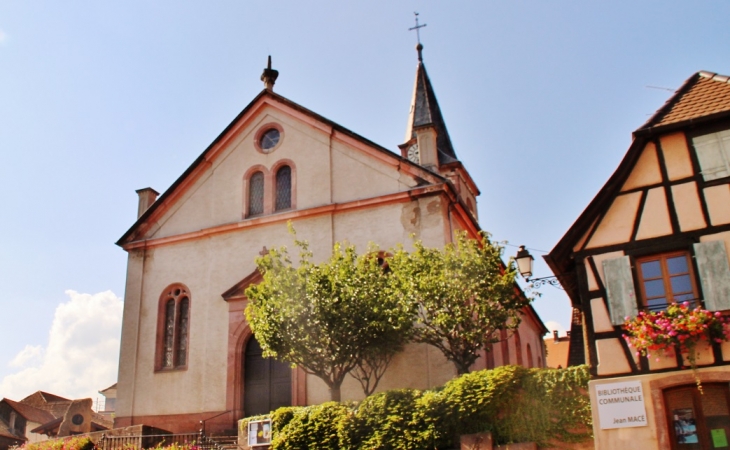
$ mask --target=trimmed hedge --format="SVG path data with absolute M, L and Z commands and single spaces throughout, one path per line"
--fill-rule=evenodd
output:
M 80 437 L 73 437 L 54 439 L 26 444 L 18 448 L 21 450 L 91 450 L 94 448 L 94 444 L 89 437 L 85 436 Z
M 518 366 L 505 366 L 495 369 L 469 373 L 449 382 L 440 389 L 423 391 L 408 389 L 394 390 L 373 395 L 358 403 L 342 404 L 330 402 L 315 406 L 282 408 L 272 413 L 273 435 L 272 450 L 325 449 L 391 449 L 396 450 L 445 449 L 457 447 L 459 435 L 490 431 L 497 444 L 520 442 L 535 442 L 539 445 L 548 445 L 552 442 L 579 442 L 591 438 L 592 425 L 590 403 L 587 393 L 589 377 L 587 366 L 572 367 L 567 369 L 528 369 Z

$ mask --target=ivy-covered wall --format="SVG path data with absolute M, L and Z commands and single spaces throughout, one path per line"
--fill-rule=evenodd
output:
M 458 447 L 459 435 L 490 431 L 496 444 L 523 442 L 535 442 L 541 446 L 554 446 L 558 443 L 571 443 L 590 440 L 592 427 L 590 401 L 587 392 L 589 377 L 587 366 L 572 367 L 567 369 L 528 369 L 518 366 L 504 366 L 496 369 L 469 373 L 449 382 L 440 389 L 423 391 L 407 389 L 389 391 L 373 395 L 358 403 L 342 404 L 331 402 L 313 406 L 280 408 L 271 414 L 273 429 L 271 450 L 296 450 L 312 448 L 337 450 L 344 449 L 448 449 Z M 243 419 L 240 423 L 241 433 L 245 433 L 247 422 L 258 418 Z

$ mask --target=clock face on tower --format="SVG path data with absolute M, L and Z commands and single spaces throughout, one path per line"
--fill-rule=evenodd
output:
M 420 161 L 419 155 L 418 144 L 412 144 L 408 149 L 407 154 L 407 158 L 411 161 L 418 164 Z

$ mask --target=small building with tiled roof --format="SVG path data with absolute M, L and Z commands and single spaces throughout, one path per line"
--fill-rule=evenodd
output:
M 71 400 L 41 391 L 38 391 L 19 401 L 15 401 L 5 398 L 0 401 L 0 450 L 4 450 L 13 446 L 42 441 L 52 437 L 111 429 L 113 425 L 112 421 L 91 409 L 91 399 Z M 63 423 L 67 424 L 65 428 L 61 429 Z
M 615 172 L 545 259 L 565 288 L 578 315 L 571 328 L 582 328 L 580 348 L 572 348 L 575 331 L 571 334 L 571 363 L 578 354 L 591 368 L 590 391 L 593 409 L 596 449 L 641 448 L 669 449 L 692 448 L 727 448 L 730 429 L 730 343 L 703 340 L 697 346 L 696 371 L 689 370 L 689 356 L 680 352 L 638 354 L 625 337 L 624 323 L 640 314 L 653 316 L 685 301 L 690 308 L 700 307 L 722 316 L 730 313 L 730 82 L 729 77 L 701 71 L 691 76 L 648 121 L 633 133 L 633 142 Z

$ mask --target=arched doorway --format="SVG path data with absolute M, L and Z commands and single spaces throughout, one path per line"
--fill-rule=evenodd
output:
M 264 358 L 262 349 L 256 338 L 252 336 L 246 346 L 243 370 L 244 376 L 243 402 L 244 406 L 244 413 L 246 417 L 268 413 L 277 408 L 291 405 L 292 398 L 291 389 L 292 382 L 291 378 L 292 370 L 288 365 L 271 358 Z

